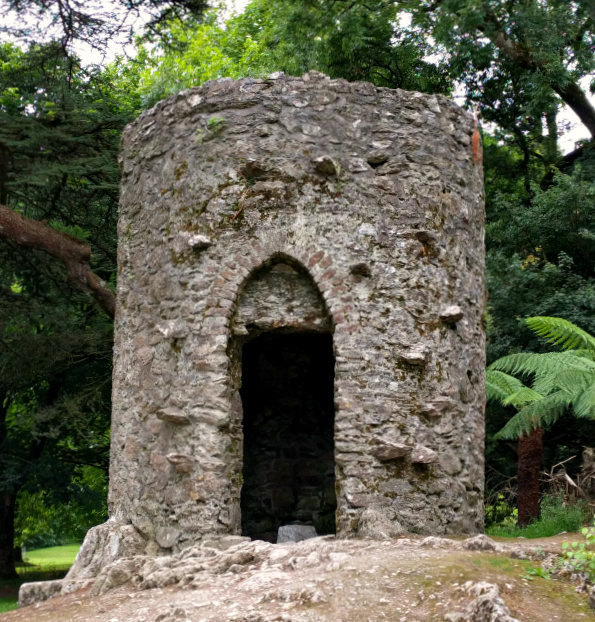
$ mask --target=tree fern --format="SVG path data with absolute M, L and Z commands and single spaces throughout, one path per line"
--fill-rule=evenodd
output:
M 495 435 L 495 439 L 517 439 L 525 433 L 529 434 L 531 430 L 553 424 L 565 411 L 571 402 L 567 393 L 560 391 L 548 396 L 542 396 L 542 398 L 532 402 L 521 408 L 508 422 L 501 431 Z
M 532 317 L 525 322 L 532 330 L 552 344 L 564 348 L 563 352 L 513 354 L 499 359 L 488 368 L 486 379 L 486 391 L 488 399 L 496 399 L 504 405 L 514 405 L 518 411 L 495 438 L 508 439 L 517 438 L 535 428 L 551 425 L 569 408 L 578 417 L 595 418 L 595 338 L 566 320 L 548 317 Z M 515 376 L 531 379 L 531 387 L 527 386 Z

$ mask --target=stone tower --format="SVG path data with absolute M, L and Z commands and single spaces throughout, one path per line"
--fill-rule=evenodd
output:
M 332 79 L 312 71 L 301 78 L 273 75 L 267 80 L 216 80 L 164 100 L 126 128 L 122 142 L 118 296 L 116 328 L 109 527 L 91 532 L 78 567 L 109 539 L 111 557 L 135 553 L 165 554 L 214 537 L 240 535 L 272 540 L 280 524 L 313 524 L 319 533 L 391 535 L 404 531 L 427 534 L 477 533 L 483 525 L 484 347 L 484 199 L 481 162 L 472 117 L 446 98 Z

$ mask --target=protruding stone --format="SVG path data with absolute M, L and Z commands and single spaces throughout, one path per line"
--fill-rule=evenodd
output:
M 173 464 L 177 471 L 181 473 L 189 473 L 193 471 L 194 465 L 194 461 L 192 457 L 184 454 L 177 454 L 173 453 L 166 456 L 168 461 Z
M 458 322 L 462 318 L 464 314 L 463 310 L 457 305 L 454 305 L 443 308 L 440 312 L 439 317 L 445 323 L 450 324 Z
M 188 239 L 188 245 L 192 248 L 197 250 L 206 249 L 212 245 L 212 240 L 208 236 L 204 235 L 197 234 L 192 236 Z
M 364 172 L 371 171 L 371 168 L 365 160 L 360 158 L 355 158 L 350 160 L 349 165 L 349 171 L 352 173 L 360 173 Z
M 157 413 L 157 418 L 161 420 L 177 424 L 185 425 L 191 423 L 188 417 L 182 410 L 172 407 L 160 409 Z
M 475 536 L 467 539 L 462 543 L 462 548 L 466 550 L 479 551 L 497 551 L 503 548 L 493 540 L 484 534 L 479 534 Z
M 317 533 L 315 527 L 307 525 L 288 525 L 279 527 L 277 540 L 277 544 L 289 542 L 299 542 L 308 539 L 317 537 Z
M 185 323 L 179 320 L 167 320 L 156 325 L 156 329 L 166 338 L 171 339 L 177 339 L 186 337 L 188 334 L 188 328 Z
M 314 160 L 314 166 L 317 172 L 323 175 L 329 176 L 338 174 L 338 167 L 334 160 L 330 157 L 325 155 Z
M 420 406 L 419 413 L 431 419 L 439 419 L 444 413 L 449 411 L 456 407 L 455 403 L 451 398 L 444 396 L 437 396 L 432 402 L 428 402 Z
M 94 583 L 95 579 L 88 579 L 76 580 L 62 579 L 60 580 L 42 581 L 31 583 L 23 583 L 20 587 L 18 597 L 19 608 L 28 606 L 39 603 L 59 595 L 69 594 L 78 590 L 86 588 Z
M 425 464 L 429 464 L 435 462 L 438 458 L 438 454 L 431 449 L 421 445 L 417 444 L 413 449 L 410 457 L 412 463 Z
M 389 154 L 383 150 L 377 149 L 370 152 L 366 157 L 367 163 L 373 166 L 377 166 L 389 160 Z
M 415 346 L 401 352 L 400 357 L 403 361 L 412 365 L 419 365 L 421 366 L 427 364 L 428 354 L 427 348 L 423 346 Z
M 393 443 L 386 441 L 377 441 L 377 444 L 371 449 L 371 454 L 381 461 L 385 461 L 407 457 L 412 453 L 413 448 L 404 444 L 398 443 Z
M 158 544 L 161 548 L 166 549 L 172 548 L 176 543 L 181 533 L 179 529 L 172 527 L 163 527 L 156 530 L 155 537 Z

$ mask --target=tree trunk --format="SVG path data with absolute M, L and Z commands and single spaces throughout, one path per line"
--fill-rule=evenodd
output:
M 23 562 L 23 554 L 22 547 L 18 546 L 14 546 L 14 553 L 13 558 L 15 562 Z
M 538 518 L 539 513 L 540 472 L 543 453 L 543 432 L 541 428 L 531 430 L 529 434 L 523 434 L 519 440 L 518 447 L 518 496 L 517 500 L 518 516 L 519 527 L 525 527 L 530 523 Z
M 0 579 L 9 579 L 17 577 L 15 566 L 14 553 L 14 528 L 16 501 L 17 494 L 14 491 L 1 493 L 0 499 L 1 503 L 0 508 Z

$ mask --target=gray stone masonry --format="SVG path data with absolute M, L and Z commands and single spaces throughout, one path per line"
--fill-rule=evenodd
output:
M 447 98 L 347 82 L 311 72 L 299 78 L 273 74 L 270 79 L 215 80 L 162 101 L 126 128 L 122 142 L 113 418 L 108 524 L 92 530 L 70 577 L 96 575 L 101 560 L 134 554 L 166 555 L 212 538 L 242 535 L 241 499 L 243 478 L 242 347 L 264 333 L 331 333 L 334 353 L 334 478 L 336 494 L 336 534 L 346 537 L 359 534 L 412 532 L 426 534 L 478 533 L 483 528 L 484 408 L 484 192 L 480 156 L 473 152 L 474 119 Z M 324 486 L 314 476 L 309 499 L 302 506 L 315 515 Z M 272 488 L 264 480 L 262 496 Z

